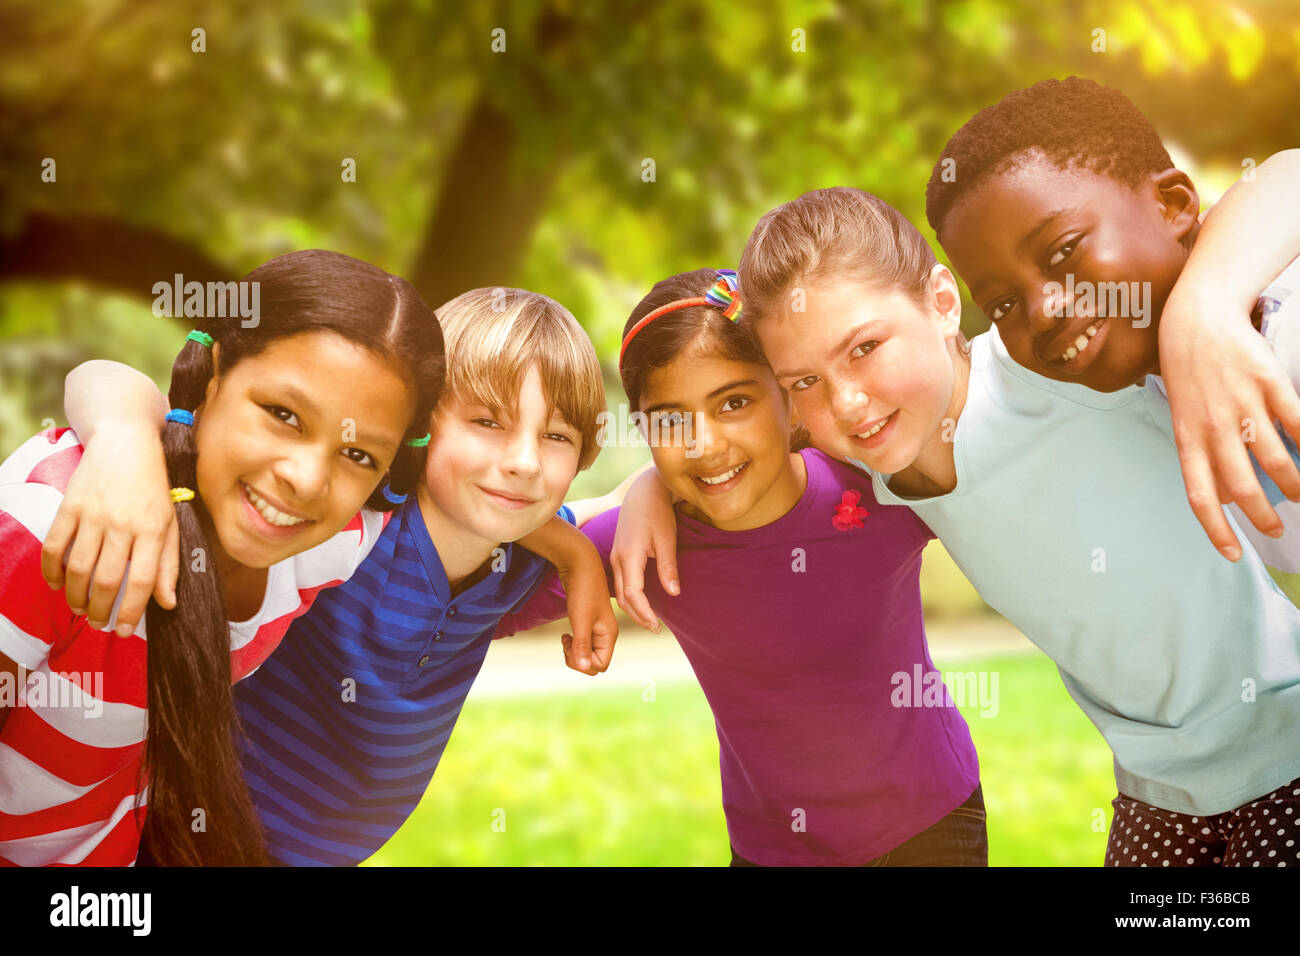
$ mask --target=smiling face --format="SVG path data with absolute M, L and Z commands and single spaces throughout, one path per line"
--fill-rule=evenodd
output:
M 650 430 L 655 467 L 666 484 L 682 499 L 689 514 L 719 529 L 733 531 L 761 527 L 788 513 L 802 494 L 802 479 L 796 474 L 790 453 L 790 418 L 788 402 L 767 366 L 713 356 L 706 349 L 692 348 L 668 364 L 649 373 L 640 397 L 641 410 L 652 423 L 659 415 L 677 426 Z
M 1040 375 L 1108 392 L 1132 385 L 1158 368 L 1157 321 L 1187 257 L 1185 242 L 1195 228 L 1198 199 L 1191 181 L 1175 169 L 1153 176 L 1135 188 L 1087 171 L 1065 170 L 1044 159 L 1032 157 L 991 178 L 952 208 L 938 237 L 975 300 L 994 323 L 1009 353 L 1018 363 Z M 1125 283 L 1129 302 L 1126 307 L 1115 283 Z
M 458 396 L 447 393 L 435 411 L 425 481 L 419 492 L 422 510 L 445 563 L 454 549 L 460 558 L 473 554 L 477 566 L 499 543 L 514 541 L 540 527 L 558 510 L 578 470 L 582 438 L 580 430 L 565 421 L 546 395 L 538 369 L 533 365 L 524 377 L 514 411 L 496 410 L 464 401 Z
M 940 265 L 931 272 L 931 291 L 923 303 L 899 290 L 883 291 L 865 283 L 820 281 L 802 286 L 807 300 L 805 313 L 768 317 L 755 328 L 781 387 L 789 389 L 799 416 L 818 448 L 842 460 L 853 458 L 882 473 L 895 475 L 915 465 L 930 474 L 951 468 L 951 444 L 945 448 L 942 436 L 944 418 L 956 415 L 956 338 L 959 332 L 960 302 L 952 275 Z
M 386 361 L 342 336 L 329 332 L 309 332 L 277 339 L 261 352 L 243 359 L 230 369 L 220 369 L 220 344 L 213 346 L 216 367 L 194 425 L 197 453 L 197 491 L 209 528 L 209 541 L 220 544 L 220 562 L 262 569 L 329 539 L 346 525 L 380 481 L 400 446 L 414 410 L 414 395 Z

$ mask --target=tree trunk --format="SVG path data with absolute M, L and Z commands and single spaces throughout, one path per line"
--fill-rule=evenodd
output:
M 410 271 L 410 279 L 433 309 L 457 295 L 472 288 L 508 285 L 518 270 L 549 199 L 551 188 L 563 162 L 556 151 L 546 164 L 534 165 L 529 172 L 520 173 L 519 140 L 512 120 L 480 93 L 469 111 L 426 222 L 428 226 Z

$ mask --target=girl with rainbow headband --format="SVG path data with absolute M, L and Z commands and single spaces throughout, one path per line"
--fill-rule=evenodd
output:
M 790 407 L 756 344 L 736 323 L 743 313 L 734 271 L 697 270 L 660 281 L 633 311 L 624 332 L 619 371 L 633 410 L 670 423 L 670 441 L 651 444 L 657 474 L 677 497 L 682 565 L 692 587 L 681 597 L 650 584 L 649 602 L 670 627 L 687 655 L 714 712 L 719 737 L 723 798 L 734 865 L 987 865 L 987 840 L 976 753 L 964 721 L 946 694 L 922 707 L 893 705 L 898 676 L 935 671 L 926 647 L 919 591 L 920 552 L 933 535 L 908 510 L 878 508 L 868 478 L 813 448 L 792 451 Z M 502 620 L 499 636 L 564 616 L 564 595 L 553 576 L 520 611 Z M 619 510 L 612 508 L 587 521 L 583 528 L 607 563 Z
M 174 365 L 163 444 L 185 564 L 170 608 L 151 602 L 144 622 L 123 637 L 112 634 L 115 618 L 91 622 L 41 581 L 43 546 L 70 476 L 92 437 L 54 428 L 24 444 L 0 466 L 0 668 L 20 689 L 16 704 L 0 709 L 0 863 L 122 865 L 133 863 L 144 831 L 160 864 L 257 864 L 267 859 L 239 764 L 230 684 L 259 667 L 319 590 L 346 580 L 374 544 L 391 504 L 419 478 L 419 447 L 443 381 L 442 339 L 436 318 L 410 284 L 373 266 L 336 253 L 314 250 L 280 256 L 251 271 L 243 281 L 260 283 L 261 319 L 253 329 L 236 322 L 207 323 L 190 333 Z M 74 549 L 68 569 L 84 583 L 91 573 Z M 107 548 L 99 560 L 120 570 L 126 559 Z M 345 418 L 355 423 L 355 437 L 338 427 Z

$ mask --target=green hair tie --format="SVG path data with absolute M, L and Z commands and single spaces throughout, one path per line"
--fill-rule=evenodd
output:
M 214 341 L 212 336 L 204 332 L 197 330 L 191 330 L 186 337 L 188 341 L 194 341 L 206 348 L 210 348 Z
M 406 440 L 403 444 L 410 447 L 423 447 L 428 445 L 431 437 L 431 433 L 427 433 L 422 438 Z

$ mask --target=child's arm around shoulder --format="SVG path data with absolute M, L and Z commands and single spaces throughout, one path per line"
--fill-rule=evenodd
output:
M 1282 523 L 1270 505 L 1249 461 L 1246 435 L 1253 436 L 1250 448 L 1261 466 L 1289 499 L 1300 500 L 1300 473 L 1271 424 L 1276 419 L 1293 438 L 1300 439 L 1300 398 L 1276 357 L 1249 320 L 1256 297 L 1300 251 L 1300 149 L 1276 153 L 1256 169 L 1253 181 L 1240 180 L 1206 216 L 1191 255 L 1163 310 L 1158 334 L 1161 371 L 1169 396 L 1174 430 L 1189 503 L 1213 544 L 1232 561 L 1242 554 L 1220 505 L 1234 500 L 1260 531 L 1272 535 L 1281 534 Z
M 667 593 L 677 596 L 680 592 L 676 562 L 676 516 L 673 506 L 673 495 L 655 470 L 650 469 L 639 476 L 629 490 L 621 507 L 610 558 L 618 604 L 623 610 L 650 630 L 659 632 L 661 625 L 644 594 L 645 563 L 651 558 L 655 559 L 661 584 Z
M 165 609 L 174 607 L 179 555 L 179 536 L 169 492 L 160 434 L 169 404 L 149 377 L 117 362 L 91 361 L 74 368 L 65 381 L 65 412 L 85 451 L 42 547 L 42 575 L 51 588 L 66 587 L 67 601 L 75 614 L 86 614 L 92 628 L 105 626 L 124 576 L 128 584 L 117 618 L 117 634 L 130 635 L 145 612 L 151 593 Z
M 564 635 L 562 640 L 567 666 L 593 676 L 608 669 L 618 631 L 617 623 L 611 608 L 603 561 L 593 544 L 577 527 L 556 515 L 535 531 L 519 539 L 517 543 L 552 563 L 564 588 L 573 633 Z
M 592 542 L 578 530 L 595 516 L 620 506 L 628 490 L 640 476 L 654 469 L 652 464 L 635 471 L 607 495 L 567 503 L 566 507 L 573 516 L 576 528 L 559 518 L 552 518 L 541 528 L 519 540 L 521 545 L 545 558 L 556 567 L 559 583 L 567 600 L 570 620 L 574 633 L 562 637 L 566 661 L 570 668 L 592 675 L 607 670 L 617 635 L 617 625 L 611 609 L 605 560 Z M 540 618 L 524 626 L 525 617 L 510 617 L 509 629 L 498 629 L 498 637 L 543 622 Z M 549 577 L 541 587 L 552 588 L 556 579 Z M 539 601 L 530 611 L 537 612 L 546 610 Z
M 558 572 L 550 568 L 533 591 L 513 609 L 502 617 L 493 638 L 503 638 L 560 620 L 568 616 L 566 590 Z M 592 541 L 602 559 L 607 577 L 604 599 L 608 605 L 609 586 L 607 556 L 612 538 L 617 505 L 607 514 L 593 515 L 582 526 L 582 533 Z M 572 669 L 581 670 L 572 654 L 571 634 L 564 642 L 566 664 Z M 577 514 L 576 503 L 570 502 L 566 506 Z M 584 671 L 588 673 L 599 672 L 593 669 Z

